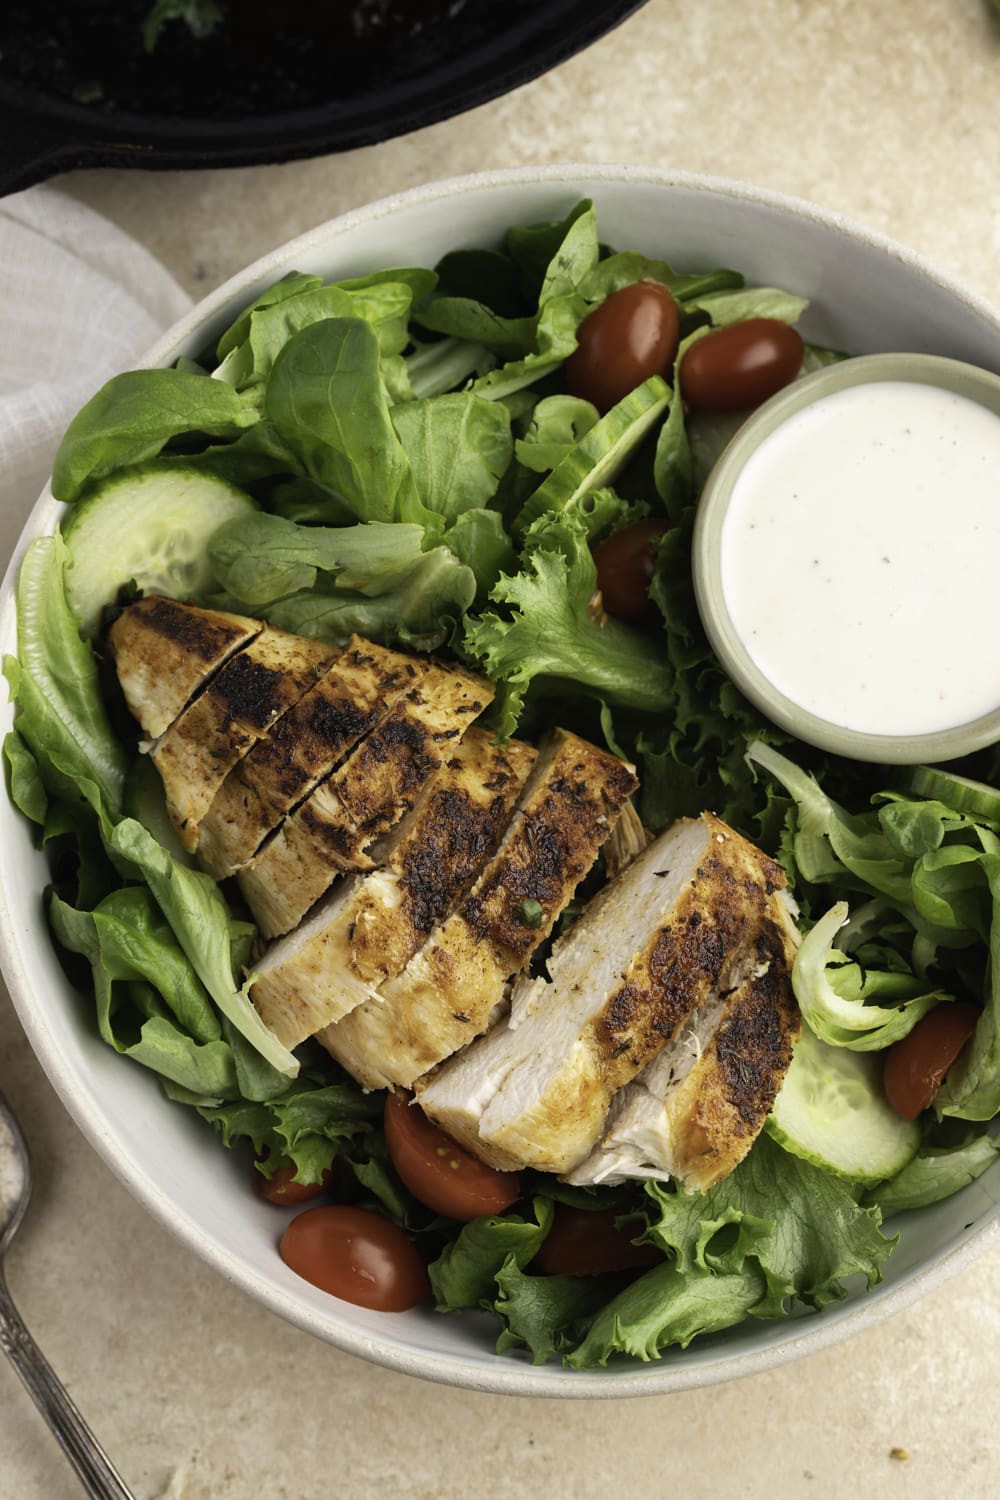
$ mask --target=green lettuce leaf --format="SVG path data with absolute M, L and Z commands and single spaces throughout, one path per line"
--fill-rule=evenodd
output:
M 496 1275 L 497 1296 L 491 1308 L 504 1324 L 496 1348 L 499 1355 L 513 1348 L 528 1347 L 533 1363 L 539 1365 L 574 1347 L 587 1326 L 629 1278 L 602 1276 L 527 1275 L 518 1264 L 516 1256 L 510 1253 Z
M 783 1316 L 792 1298 L 818 1308 L 847 1296 L 846 1279 L 860 1272 L 870 1287 L 882 1279 L 881 1266 L 896 1242 L 880 1233 L 881 1214 L 876 1207 L 860 1208 L 850 1185 L 787 1153 L 764 1134 L 734 1173 L 705 1193 L 687 1195 L 655 1182 L 647 1184 L 649 1231 L 644 1237 L 673 1256 L 677 1272 L 690 1277 L 741 1275 L 748 1259 L 764 1273 L 765 1289 L 752 1309 L 756 1317 Z
M 23 557 L 17 589 L 18 658 L 6 657 L 3 668 L 15 703 L 15 728 L 34 758 L 42 781 L 49 792 L 70 802 L 80 800 L 82 782 L 94 784 L 102 806 L 112 816 L 121 810 L 126 758 L 112 732 L 99 691 L 97 665 L 89 645 L 83 641 L 67 601 L 63 582 L 68 553 L 60 533 L 34 540 Z
M 212 379 L 178 370 L 139 370 L 112 377 L 73 419 L 56 452 L 51 487 L 56 498 L 68 502 L 77 501 L 88 484 L 121 468 L 158 455 L 168 442 L 178 437 L 192 435 L 231 439 L 260 420 L 258 411 L 230 386 Z
M 292 294 L 259 303 L 239 320 L 246 329 L 244 337 L 228 350 L 214 377 L 242 389 L 265 382 L 281 350 L 297 332 L 328 319 L 363 319 L 374 331 L 382 357 L 401 354 L 408 344 L 408 318 L 414 298 L 414 282 L 421 296 L 435 283 L 432 272 L 399 272 L 396 280 L 390 272 L 364 283 L 305 285 Z
M 1000 1156 L 1000 1139 L 984 1132 L 971 1135 L 959 1144 L 952 1146 L 925 1145 L 911 1161 L 892 1179 L 869 1192 L 865 1201 L 877 1205 L 885 1216 L 926 1206 L 944 1199 L 961 1190 L 988 1170 Z
M 578 1347 L 564 1358 L 565 1365 L 576 1370 L 606 1365 L 611 1356 L 622 1354 L 647 1362 L 659 1357 L 671 1344 L 685 1347 L 697 1336 L 724 1330 L 741 1322 L 760 1305 L 766 1290 L 764 1277 L 751 1261 L 737 1272 L 695 1277 L 685 1276 L 669 1263 L 648 1271 L 599 1310 Z
M 5 737 L 3 743 L 3 753 L 7 774 L 8 791 L 12 802 L 30 820 L 40 825 L 45 824 L 48 807 L 48 799 L 38 763 L 24 739 L 17 730 L 11 730 Z
M 413 521 L 424 524 L 435 519 L 420 503 L 411 467 L 395 429 L 382 376 L 378 338 L 371 325 L 360 319 L 335 318 L 312 324 L 293 336 L 280 351 L 266 386 L 264 414 L 298 456 L 306 475 L 341 497 L 360 521 Z
M 428 1268 L 435 1304 L 443 1312 L 494 1304 L 497 1274 L 511 1262 L 520 1267 L 525 1266 L 537 1252 L 552 1225 L 553 1205 L 549 1199 L 540 1196 L 533 1201 L 534 1220 L 515 1214 L 487 1216 L 475 1220 L 463 1227 L 457 1237 Z
M 189 868 L 174 859 L 138 821 L 125 818 L 111 829 L 106 838 L 112 854 L 127 862 L 146 881 L 199 979 L 224 1016 L 276 1070 L 290 1078 L 299 1071 L 296 1059 L 265 1026 L 248 998 L 249 980 L 241 988 L 234 982 L 232 949 L 233 921 L 219 888 L 209 875 Z
M 489 596 L 494 603 L 505 606 L 509 612 L 487 611 L 465 625 L 464 647 L 482 663 L 487 675 L 505 685 L 506 697 L 500 708 L 499 733 L 506 737 L 515 731 L 525 691 L 537 677 L 559 678 L 614 705 L 663 713 L 670 703 L 671 672 L 660 647 L 650 637 L 616 620 L 596 620 L 590 607 L 596 588 L 596 573 L 585 520 L 573 515 L 544 515 L 532 524 L 525 535 L 522 571 L 500 578 Z
M 792 971 L 793 988 L 805 1021 L 818 1038 L 831 1045 L 861 1051 L 880 1050 L 903 1038 L 937 1004 L 955 999 L 951 993 L 898 969 L 887 971 L 863 966 L 832 947 L 837 932 L 848 919 L 848 904 L 842 901 L 836 904 L 808 930 L 797 952 Z
M 510 464 L 513 448 L 509 413 L 502 403 L 487 401 L 469 391 L 412 401 L 393 407 L 392 419 L 408 459 L 420 499 L 427 508 L 451 522 L 467 510 L 486 507 L 495 495 L 501 476 Z

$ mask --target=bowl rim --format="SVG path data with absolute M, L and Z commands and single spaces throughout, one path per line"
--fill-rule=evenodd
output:
M 976 718 L 934 730 L 907 734 L 870 731 L 844 726 L 809 710 L 775 684 L 759 664 L 736 625 L 727 602 L 723 561 L 725 525 L 740 477 L 750 459 L 792 418 L 831 396 L 888 382 L 922 385 L 964 397 L 1000 418 L 1000 375 L 964 361 L 922 352 L 896 352 L 852 356 L 820 369 L 779 391 L 747 418 L 716 461 L 700 496 L 692 543 L 692 573 L 699 614 L 709 640 L 727 673 L 745 695 L 774 723 L 810 745 L 835 754 L 880 765 L 901 765 L 946 761 L 984 748 L 1000 740 L 1000 704 Z
M 35 1007 L 4 884 L 0 881 L 0 963 L 13 1005 L 34 1053 L 71 1117 L 122 1184 L 159 1222 L 226 1279 L 290 1323 L 344 1351 L 403 1374 L 493 1394 L 570 1398 L 658 1395 L 712 1385 L 765 1371 L 834 1345 L 914 1303 L 1000 1241 L 1000 1209 L 956 1237 L 956 1242 L 932 1263 L 905 1272 L 900 1280 L 825 1310 L 823 1320 L 788 1318 L 785 1336 L 768 1345 L 691 1364 L 620 1364 L 611 1371 L 570 1372 L 559 1366 L 539 1368 L 498 1357 L 490 1364 L 459 1355 L 420 1352 L 331 1321 L 273 1284 L 211 1239 L 198 1224 L 138 1168 L 96 1104 L 83 1087 L 42 1011 Z M 182 345 L 239 297 L 245 303 L 251 285 L 277 274 L 299 255 L 406 209 L 461 196 L 469 191 L 539 185 L 630 184 L 689 191 L 754 205 L 815 226 L 898 263 L 958 301 L 1000 335 L 1000 309 L 940 271 L 917 252 L 854 219 L 801 198 L 714 175 L 672 169 L 572 162 L 484 171 L 432 181 L 347 211 L 276 247 L 230 277 L 166 330 L 134 367 L 157 367 L 174 358 Z M 51 530 L 62 509 L 47 486 L 27 517 L 0 587 L 0 640 L 14 639 L 16 576 L 30 540 Z

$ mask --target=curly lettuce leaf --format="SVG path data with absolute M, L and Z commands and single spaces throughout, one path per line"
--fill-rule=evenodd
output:
M 482 1306 L 491 1306 L 496 1297 L 496 1276 L 509 1261 L 523 1268 L 537 1252 L 551 1227 L 553 1215 L 553 1203 L 543 1196 L 533 1199 L 534 1219 L 515 1214 L 484 1216 L 464 1226 L 457 1237 L 428 1268 L 435 1304 L 440 1311 L 451 1311 Z
M 850 1185 L 787 1153 L 763 1135 L 734 1173 L 705 1193 L 687 1195 L 655 1182 L 646 1185 L 650 1226 L 644 1238 L 668 1251 L 679 1274 L 693 1277 L 742 1275 L 748 1260 L 763 1273 L 765 1288 L 750 1310 L 757 1317 L 773 1318 L 785 1314 L 792 1298 L 817 1308 L 847 1296 L 846 1279 L 863 1273 L 869 1288 L 882 1279 L 881 1267 L 896 1241 L 881 1234 L 881 1214 L 877 1207 L 860 1208 Z
M 738 1325 L 759 1306 L 766 1290 L 765 1278 L 752 1262 L 734 1273 L 697 1277 L 685 1276 L 669 1263 L 649 1271 L 607 1303 L 594 1318 L 577 1349 L 565 1356 L 564 1363 L 571 1369 L 586 1369 L 605 1365 L 614 1355 L 625 1355 L 647 1362 L 658 1358 L 670 1346 L 686 1347 L 696 1337 Z
M 652 638 L 616 620 L 596 618 L 590 606 L 596 591 L 596 571 L 585 520 L 573 515 L 543 516 L 530 526 L 525 536 L 522 568 L 517 574 L 501 576 L 489 598 L 506 611 L 490 610 L 465 624 L 464 646 L 507 691 L 497 730 L 506 738 L 516 729 L 525 692 L 537 677 L 557 678 L 614 706 L 664 713 L 670 705 L 671 671 L 660 646 Z

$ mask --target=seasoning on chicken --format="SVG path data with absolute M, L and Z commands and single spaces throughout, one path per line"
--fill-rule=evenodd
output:
M 339 652 L 335 647 L 265 627 L 258 636 L 231 658 L 150 749 L 151 756 L 163 781 L 168 811 L 184 847 L 193 852 L 198 842 L 198 825 L 230 770 L 275 723 L 326 671 Z
M 802 1022 L 791 988 L 791 968 L 798 937 L 779 892 L 769 898 L 758 922 L 749 925 L 742 948 L 735 954 L 709 1002 L 613 1102 L 603 1139 L 587 1159 L 568 1176 L 576 1184 L 614 1183 L 637 1178 L 676 1178 L 687 1191 L 702 1192 L 719 1182 L 743 1160 L 763 1126 L 790 1063 Z
M 601 1137 L 612 1099 L 670 1042 L 712 996 L 732 954 L 744 946 L 746 931 L 757 929 L 765 902 L 784 879 L 780 867 L 708 812 L 701 819 L 676 822 L 591 902 L 583 915 L 555 947 L 548 962 L 549 976 L 516 987 L 508 1019 L 416 1088 L 427 1115 L 488 1163 L 506 1169 L 518 1164 L 564 1175 L 583 1162 Z
M 199 860 L 218 879 L 229 876 L 252 858 L 265 838 L 301 800 L 379 723 L 419 677 L 419 663 L 408 657 L 352 635 L 329 671 L 282 716 L 266 738 L 258 742 L 227 776 L 202 821 L 199 832 Z
M 498 842 L 537 753 L 527 745 L 512 740 L 504 749 L 491 743 L 488 733 L 472 726 L 427 785 L 413 810 L 371 853 L 377 869 L 365 877 L 346 878 L 322 906 L 287 937 L 269 947 L 258 965 L 251 997 L 265 1023 L 290 1048 L 306 1036 L 338 1020 L 378 990 L 380 984 L 399 973 L 435 927 L 463 897 Z
M 375 839 L 398 822 L 469 725 L 493 699 L 493 689 L 486 680 L 465 670 L 420 660 L 414 686 L 338 768 L 281 825 L 239 874 L 239 884 L 264 938 L 272 938 L 289 931 L 324 894 L 341 871 L 372 869 L 373 863 L 366 851 Z
M 631 767 L 564 730 L 556 730 L 542 747 L 520 802 L 499 847 L 458 909 L 440 926 L 399 975 L 382 986 L 378 998 L 365 1001 L 340 1022 L 320 1033 L 319 1040 L 365 1087 L 406 1086 L 490 1027 L 502 1004 L 509 978 L 525 968 L 588 871 L 637 783 Z
M 139 600 L 125 608 L 109 629 L 107 643 L 128 708 L 151 741 L 160 738 L 193 697 L 225 662 L 263 630 L 261 621 L 216 611 L 208 611 L 155 595 Z

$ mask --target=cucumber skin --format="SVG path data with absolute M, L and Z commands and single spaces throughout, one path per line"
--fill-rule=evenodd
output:
M 863 1187 L 872 1187 L 896 1175 L 916 1155 L 920 1142 L 920 1126 L 897 1116 L 882 1094 L 878 1054 L 832 1047 L 815 1036 L 805 1024 L 790 1067 L 764 1129 L 786 1151 L 839 1178 Z M 865 1100 L 862 1108 L 844 1108 L 837 1081 L 849 1080 L 849 1086 Z M 811 1087 L 821 1090 L 827 1085 L 826 1109 L 805 1097 Z M 829 1065 L 836 1061 L 836 1071 Z
M 939 801 L 956 811 L 974 817 L 981 817 L 992 823 L 1000 822 L 1000 789 L 939 767 L 922 765 L 913 767 L 904 777 L 905 789 L 914 795 Z
M 253 498 L 227 481 L 185 464 L 153 460 L 114 474 L 93 487 L 86 499 L 75 505 L 62 522 L 62 533 L 71 557 L 64 576 L 68 601 L 86 637 L 97 635 L 104 606 L 114 602 L 120 588 L 133 580 L 141 590 L 188 598 L 210 590 L 214 580 L 207 553 L 209 538 L 225 521 L 258 511 Z M 178 539 L 185 545 L 175 549 L 169 561 L 170 573 L 185 575 L 180 595 L 170 582 L 163 548 Z

